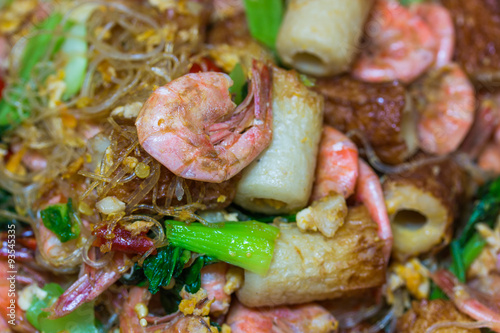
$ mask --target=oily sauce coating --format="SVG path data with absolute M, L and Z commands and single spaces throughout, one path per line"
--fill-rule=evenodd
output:
M 403 137 L 401 125 L 405 103 L 405 88 L 398 82 L 375 84 L 358 81 L 348 76 L 321 79 L 316 82 L 314 89 L 325 96 L 325 122 L 330 125 L 345 133 L 353 130 L 357 130 L 363 133 L 371 144 L 377 154 L 383 162 L 391 164 L 401 163 L 406 157 L 408 149 Z
M 433 325 L 442 322 L 460 322 L 467 323 L 472 322 L 472 320 L 457 310 L 451 301 L 439 299 L 434 301 L 423 300 L 419 302 L 415 301 L 412 304 L 412 308 L 399 318 L 397 325 L 396 331 L 402 333 L 415 333 L 426 332 L 427 329 Z M 447 327 L 434 332 L 445 333 L 479 333 L 480 329 L 466 329 L 455 327 Z
M 450 10 L 454 23 L 456 31 L 456 39 L 455 56 L 457 60 L 470 76 L 478 80 L 484 80 L 489 81 L 493 75 L 500 71 L 500 2 L 493 0 L 441 0 L 442 4 Z

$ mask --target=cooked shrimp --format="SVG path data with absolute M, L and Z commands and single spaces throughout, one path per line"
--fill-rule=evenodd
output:
M 479 156 L 478 160 L 478 164 L 480 168 L 486 171 L 491 171 L 496 175 L 500 175 L 500 145 L 496 143 L 489 143 L 483 150 Z
M 18 307 L 16 288 L 12 288 L 10 278 L 14 276 L 14 284 L 16 280 L 15 274 L 7 273 L 13 270 L 6 261 L 0 260 L 0 323 L 0 332 L 11 332 L 9 325 L 10 326 L 15 327 L 17 332 L 37 332 L 37 330 L 28 323 L 25 316 L 25 312 Z M 15 300 L 14 309 L 11 311 L 10 307 L 12 303 L 10 303 L 11 299 Z M 4 331 L 2 325 L 3 321 L 7 326 L 7 330 Z
M 201 271 L 201 288 L 205 289 L 208 295 L 209 300 L 215 299 L 210 308 L 210 312 L 214 314 L 226 314 L 231 301 L 231 296 L 224 291 L 224 287 L 226 283 L 226 273 L 228 269 L 228 264 L 221 262 L 206 266 Z
M 143 321 L 143 325 L 141 325 L 141 319 L 145 318 L 148 314 L 147 306 L 149 302 L 151 295 L 145 287 L 132 287 L 128 293 L 128 296 L 120 313 L 120 320 L 119 318 L 121 332 L 144 332 L 144 326 L 146 326 L 147 322 Z
M 419 144 L 421 149 L 428 153 L 442 155 L 450 153 L 456 150 L 467 134 L 473 123 L 475 110 L 475 96 L 474 89 L 463 70 L 456 64 L 451 64 L 428 74 L 421 85 L 416 86 L 417 106 L 419 113 L 418 128 Z
M 437 3 L 432 3 L 428 2 L 426 3 L 415 3 L 410 6 L 410 11 L 416 14 L 426 22 L 434 34 L 437 40 L 437 46 L 436 55 L 434 63 L 434 67 L 439 68 L 450 63 L 453 57 L 455 41 L 455 30 L 450 12 L 443 6 Z
M 373 220 L 377 223 L 379 228 L 378 231 L 379 237 L 385 241 L 385 245 L 384 250 L 386 259 L 388 261 L 392 248 L 392 243 L 393 237 L 382 188 L 379 178 L 369 165 L 361 159 L 359 159 L 359 176 L 356 191 L 356 200 L 363 203 L 367 208 Z
M 324 125 L 318 156 L 316 171 L 316 178 L 311 198 L 314 201 L 326 196 L 332 191 L 334 191 L 342 195 L 346 198 L 353 194 L 358 176 L 358 151 L 356 146 L 352 141 L 339 131 L 330 126 Z
M 496 332 L 500 332 L 500 309 L 493 309 L 489 306 L 472 295 L 468 287 L 460 283 L 453 274 L 446 270 L 440 270 L 431 275 L 432 279 L 454 303 L 457 308 L 462 312 L 466 314 L 475 320 L 487 322 L 489 328 Z
M 50 318 L 53 319 L 61 317 L 73 311 L 80 306 L 85 303 L 92 301 L 113 284 L 129 269 L 132 264 L 125 254 L 116 252 L 109 263 L 102 268 L 98 269 L 93 268 L 86 264 L 83 264 L 83 269 L 78 280 L 73 283 L 57 300 L 50 308 L 49 312 L 51 313 Z
M 227 89 L 232 85 L 232 80 L 224 73 L 208 72 L 185 75 L 156 90 L 144 105 L 137 118 L 136 125 L 140 143 L 145 150 L 176 175 L 190 179 L 218 183 L 231 178 L 251 162 L 269 145 L 272 135 L 271 86 L 271 72 L 268 66 L 254 62 L 252 69 L 252 81 L 247 98 L 236 108 Z
M 361 51 L 360 55 L 353 67 L 353 75 L 360 80 L 370 82 L 379 82 L 399 80 L 405 83 L 410 83 L 426 71 L 434 62 L 437 43 L 436 37 L 426 22 L 420 18 L 417 14 L 412 12 L 397 1 L 389 0 L 378 0 L 373 9 L 373 15 L 371 20 L 367 25 L 369 32 L 367 47 Z
M 231 333 L 256 333 L 263 332 L 283 333 L 294 332 L 307 333 L 336 332 L 339 323 L 335 319 L 327 310 L 320 306 L 313 303 L 291 306 L 284 306 L 273 308 L 265 308 L 255 309 L 247 308 L 237 301 L 234 301 L 232 305 L 226 322 L 231 326 Z

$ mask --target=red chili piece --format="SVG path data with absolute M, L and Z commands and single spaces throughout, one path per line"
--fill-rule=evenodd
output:
M 143 233 L 132 237 L 132 233 L 120 226 L 118 226 L 113 230 L 114 238 L 109 240 L 105 238 L 106 230 L 106 226 L 93 230 L 93 235 L 97 236 L 97 238 L 93 245 L 99 247 L 104 244 L 108 242 L 112 242 L 111 251 L 118 251 L 131 254 L 143 254 L 148 251 L 152 247 L 154 247 L 154 243 L 152 239 L 148 237 Z

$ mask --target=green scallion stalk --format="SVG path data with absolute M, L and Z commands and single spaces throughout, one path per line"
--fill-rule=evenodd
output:
M 459 241 L 457 240 L 453 240 L 450 245 L 452 258 L 452 266 L 450 267 L 450 271 L 458 278 L 460 282 L 464 283 L 466 281 L 465 270 L 462 252 Z
M 465 269 L 466 271 L 478 256 L 479 256 L 486 245 L 486 241 L 477 233 L 472 236 L 470 240 L 465 244 L 463 251 L 463 260 Z
M 175 246 L 195 252 L 207 255 L 253 272 L 263 275 L 267 273 L 272 259 L 275 243 L 275 241 L 279 234 L 279 228 L 267 224 L 254 221 L 238 222 L 226 222 L 213 227 L 208 227 L 198 223 L 192 223 L 188 225 L 182 222 L 174 221 L 165 221 L 167 236 L 169 243 Z
M 85 37 L 87 33 L 86 28 L 84 24 L 75 24 L 70 28 L 68 32 L 71 37 L 66 38 L 61 49 L 62 54 L 66 57 L 67 61 L 64 72 L 65 73 L 64 80 L 66 85 L 66 89 L 63 96 L 63 100 L 67 100 L 79 92 L 83 84 L 87 68 L 88 62 L 87 54 L 88 46 Z
M 261 42 L 273 50 L 274 50 L 277 36 L 282 20 L 284 9 L 284 0 L 244 0 L 244 4 L 249 28 L 252 37 Z

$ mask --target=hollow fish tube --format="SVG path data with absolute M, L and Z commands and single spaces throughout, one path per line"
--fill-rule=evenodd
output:
M 280 235 L 276 241 L 273 259 L 268 272 L 265 277 L 245 270 L 244 284 L 237 292 L 238 300 L 248 307 L 271 306 L 286 304 L 295 304 L 336 298 L 349 295 L 357 291 L 381 286 L 385 281 L 385 261 L 383 251 L 384 241 L 378 237 L 378 226 L 371 218 L 365 206 L 358 206 L 349 209 L 344 225 L 340 227 L 332 238 L 328 238 L 317 232 L 301 232 L 294 223 L 284 223 L 280 225 Z
M 285 63 L 304 73 L 317 76 L 328 76 L 347 71 L 359 48 L 359 42 L 362 35 L 364 25 L 373 3 L 372 0 L 291 0 L 279 31 L 276 44 L 278 53 Z
M 247 168 L 242 171 L 242 177 L 237 188 L 235 202 L 242 207 L 251 211 L 273 214 L 296 212 L 307 205 L 311 192 L 313 183 L 319 142 L 322 130 L 323 114 L 323 98 L 318 94 L 306 88 L 301 82 L 296 72 L 275 68 L 273 75 L 273 136 L 270 146 L 259 155 Z

